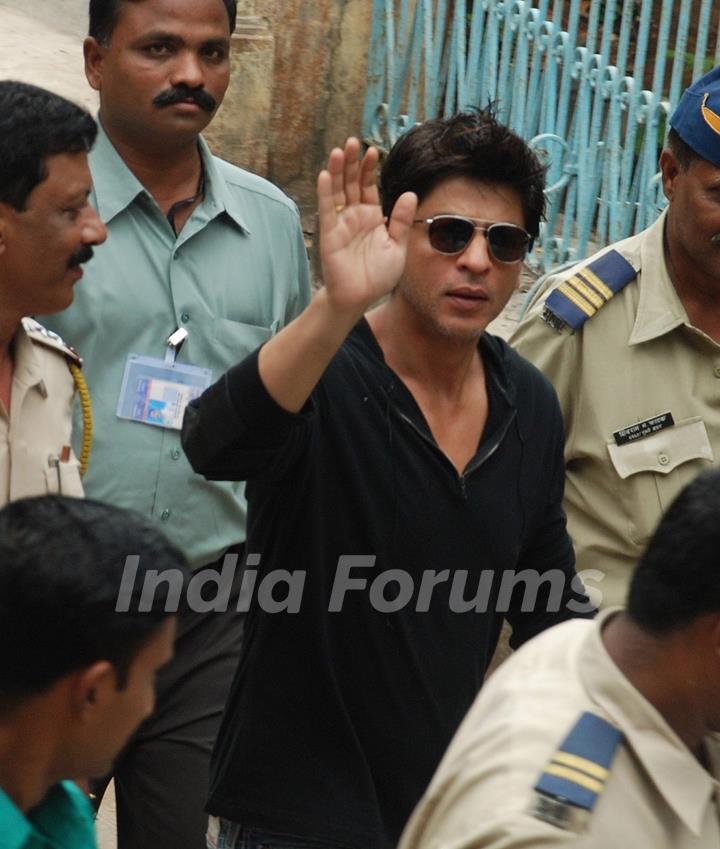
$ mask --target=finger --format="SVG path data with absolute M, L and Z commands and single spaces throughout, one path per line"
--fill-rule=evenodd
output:
M 341 210 L 346 204 L 344 181 L 345 154 L 343 150 L 337 147 L 332 150 L 328 159 L 327 170 L 330 176 L 333 201 L 334 206 Z
M 391 238 L 400 244 L 406 244 L 416 214 L 418 203 L 418 198 L 413 192 L 405 192 L 398 198 L 392 211 L 390 217 L 388 224 L 388 233 Z
M 379 205 L 380 201 L 377 183 L 377 175 L 376 171 L 379 158 L 379 151 L 374 147 L 370 147 L 366 152 L 362 161 L 360 176 L 359 180 L 361 189 L 361 202 L 375 205 Z
M 346 142 L 344 153 L 345 154 L 344 177 L 344 191 L 347 204 L 355 204 L 359 203 L 361 194 L 360 190 L 359 179 L 361 168 L 359 155 L 360 149 L 360 144 L 357 138 L 351 137 Z
M 333 184 L 332 177 L 329 170 L 325 169 L 318 174 L 317 183 L 317 194 L 319 218 L 321 229 L 334 225 L 337 220 L 337 215 L 333 190 Z

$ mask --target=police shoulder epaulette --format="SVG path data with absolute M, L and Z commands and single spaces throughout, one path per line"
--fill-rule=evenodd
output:
M 553 756 L 540 776 L 534 788 L 536 795 L 531 812 L 533 816 L 560 828 L 577 831 L 582 828 L 604 789 L 614 755 L 623 738 L 622 732 L 609 722 L 590 712 L 584 712 Z
M 618 292 L 637 276 L 637 271 L 620 253 L 613 249 L 580 269 L 554 289 L 546 300 L 542 318 L 557 331 L 566 325 L 577 331 L 587 320 L 593 316 Z
M 22 319 L 23 328 L 30 339 L 36 343 L 52 349 L 62 354 L 71 363 L 78 366 L 82 366 L 82 359 L 76 350 L 70 346 L 57 334 L 49 330 L 32 318 L 27 317 Z

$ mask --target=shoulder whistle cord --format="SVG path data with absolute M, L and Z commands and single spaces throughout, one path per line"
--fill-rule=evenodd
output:
M 89 390 L 81 369 L 76 363 L 69 363 L 69 367 L 77 389 L 81 404 L 83 424 L 83 431 L 80 455 L 79 459 L 80 463 L 80 474 L 83 478 L 87 472 L 92 445 L 93 433 L 93 421 L 92 408 Z

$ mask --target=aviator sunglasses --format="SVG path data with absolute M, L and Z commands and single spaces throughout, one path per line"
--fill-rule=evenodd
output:
M 524 260 L 532 242 L 531 236 L 522 228 L 514 224 L 501 222 L 485 226 L 477 223 L 481 220 L 458 215 L 444 214 L 426 219 L 417 219 L 412 223 L 422 223 L 428 225 L 428 237 L 431 247 L 438 252 L 447 255 L 458 254 L 465 250 L 477 229 L 485 235 L 490 253 L 495 260 L 502 263 L 516 263 Z

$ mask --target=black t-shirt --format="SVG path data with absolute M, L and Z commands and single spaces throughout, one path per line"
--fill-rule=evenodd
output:
M 212 479 L 248 480 L 248 553 L 261 556 L 257 582 L 279 569 L 305 573 L 298 612 L 269 612 L 270 602 L 256 591 L 247 621 L 245 643 L 214 752 L 208 811 L 248 826 L 319 840 L 347 849 L 389 849 L 393 847 L 459 723 L 477 693 L 498 640 L 505 606 L 515 646 L 552 624 L 576 615 L 565 606 L 572 598 L 576 612 L 588 608 L 585 597 L 573 592 L 574 558 L 561 506 L 564 473 L 562 421 L 554 391 L 544 377 L 500 340 L 485 334 L 480 341 L 489 398 L 489 415 L 478 450 L 462 476 L 439 449 L 411 393 L 386 364 L 368 324 L 363 319 L 347 339 L 299 415 L 288 414 L 273 402 L 259 378 L 256 353 L 233 369 L 188 409 L 183 442 L 196 469 Z M 559 611 L 545 611 L 550 584 L 541 586 L 536 604 L 522 610 L 521 588 L 501 587 L 504 572 L 527 569 L 560 576 Z M 409 591 L 412 596 L 394 610 L 393 598 Z M 288 595 L 287 587 L 277 586 L 276 599 Z

